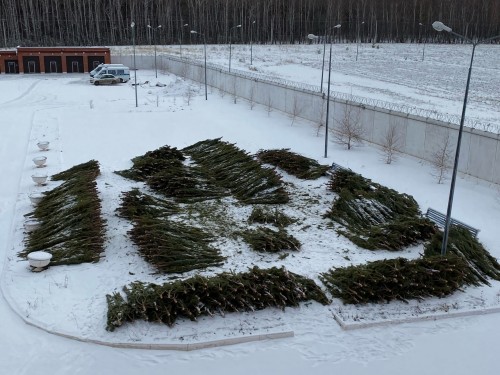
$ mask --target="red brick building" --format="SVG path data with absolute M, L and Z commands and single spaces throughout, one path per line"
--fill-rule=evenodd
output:
M 0 51 L 0 73 L 19 73 L 19 68 L 17 52 L 15 51 Z
M 17 47 L 16 50 L 4 51 L 0 51 L 0 74 L 33 73 L 87 73 L 101 63 L 111 63 L 110 49 L 105 47 Z

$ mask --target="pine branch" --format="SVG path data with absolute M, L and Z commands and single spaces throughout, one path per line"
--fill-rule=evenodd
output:
M 207 315 L 212 316 L 218 313 L 224 316 L 228 312 L 254 311 L 272 307 L 278 307 L 282 309 L 289 306 L 297 307 L 303 301 L 314 300 L 324 305 L 329 303 L 328 299 L 317 285 L 311 280 L 299 275 L 290 272 L 283 268 L 273 268 L 265 270 L 255 267 L 245 273 L 223 273 L 209 278 L 198 275 L 188 279 L 160 285 L 135 282 L 124 288 L 126 300 L 118 293 L 106 296 L 108 305 L 107 324 L 107 330 L 112 331 L 125 323 L 140 319 L 152 322 L 162 322 L 169 326 L 173 326 L 178 317 L 184 317 L 194 321 L 201 315 Z

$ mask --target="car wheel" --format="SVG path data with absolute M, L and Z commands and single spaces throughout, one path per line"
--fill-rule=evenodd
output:
M 120 78 L 119 81 L 121 83 L 125 82 L 123 80 L 123 79 Z
M 93 83 L 95 84 L 94 85 L 98 86 L 99 84 L 99 82 L 97 81 Z
M 115 84 L 118 82 L 114 80 L 110 82 L 112 83 L 110 84 Z

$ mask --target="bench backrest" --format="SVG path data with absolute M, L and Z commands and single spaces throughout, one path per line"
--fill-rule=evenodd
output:
M 428 208 L 427 212 L 425 216 L 434 222 L 439 226 L 444 228 L 446 221 L 446 215 L 438 211 L 431 208 Z M 458 220 L 451 218 L 449 224 L 461 227 L 467 229 L 475 238 L 480 230 Z

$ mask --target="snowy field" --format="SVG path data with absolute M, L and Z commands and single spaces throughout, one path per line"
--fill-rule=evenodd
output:
M 375 48 L 368 44 L 335 44 L 332 48 L 331 90 L 342 94 L 372 100 L 374 105 L 404 111 L 404 106 L 416 108 L 412 113 L 458 124 L 461 116 L 467 76 L 472 50 L 472 45 L 377 44 Z M 321 70 L 323 63 L 323 45 L 252 45 L 252 54 L 248 45 L 232 45 L 231 69 L 249 72 L 317 86 L 319 92 L 321 85 Z M 500 133 L 500 51 L 500 45 L 478 45 L 475 53 L 466 116 L 466 124 L 496 133 Z M 203 46 L 157 46 L 158 57 L 165 53 L 203 60 Z M 229 67 L 229 46 L 209 45 L 207 49 L 207 62 Z M 327 91 L 329 52 L 329 44 L 326 48 L 325 70 L 323 76 L 323 92 Z M 111 54 L 131 53 L 131 49 L 126 47 L 114 47 Z M 136 52 L 142 54 L 153 54 L 153 47 L 141 46 Z
M 51 75 L 1 76 L 1 105 L 0 152 L 4 181 L 0 186 L 0 261 L 3 296 L 15 307 L 13 312 L 6 303 L 0 304 L 0 317 L 3 328 L 0 344 L 2 372 L 15 374 L 42 373 L 66 374 L 145 373 L 257 373 L 297 374 L 312 371 L 316 373 L 384 374 L 497 373 L 495 345 L 499 332 L 500 314 L 493 314 L 377 326 L 351 331 L 342 330 L 334 318 L 336 314 L 348 324 L 363 322 L 379 323 L 394 320 L 445 316 L 451 313 L 491 311 L 499 308 L 500 284 L 494 283 L 491 287 L 471 288 L 445 299 L 407 305 L 396 303 L 354 309 L 343 306 L 337 301 L 326 307 L 313 303 L 294 308 L 237 314 L 201 319 L 196 323 L 181 321 L 173 328 L 139 322 L 124 326 L 111 333 L 105 331 L 105 295 L 138 278 L 144 281 L 162 281 L 143 261 L 126 237 L 127 224 L 114 216 L 120 193 L 133 185 L 112 172 L 131 167 L 130 158 L 167 144 L 181 148 L 201 140 L 220 137 L 250 152 L 272 148 L 288 148 L 326 164 L 334 161 L 382 184 L 414 196 L 424 211 L 429 206 L 445 212 L 449 183 L 438 185 L 432 176 L 430 166 L 413 158 L 400 157 L 395 164 L 385 165 L 378 149 L 365 145 L 348 151 L 333 143 L 329 145 L 329 159 L 323 159 L 323 138 L 314 124 L 296 121 L 292 127 L 288 116 L 256 106 L 252 111 L 248 102 L 220 96 L 215 89 L 205 102 L 202 87 L 161 72 L 156 81 L 153 71 L 138 71 L 138 82 L 151 82 L 138 87 L 139 107 L 135 107 L 134 88 L 129 84 L 94 88 L 83 75 Z M 35 144 L 42 139 L 51 141 L 46 171 L 50 175 L 91 159 L 99 160 L 102 173 L 98 180 L 108 232 L 105 258 L 97 264 L 53 267 L 39 274 L 29 272 L 27 264 L 16 256 L 23 243 L 23 215 L 31 211 L 28 194 L 57 186 L 51 181 L 46 187 L 35 187 L 30 178 L 35 169 L 31 159 L 41 154 Z M 228 260 L 225 269 L 243 270 L 254 263 L 261 266 L 279 265 L 313 278 L 334 265 L 340 266 L 400 255 L 386 252 L 374 253 L 360 249 L 336 234 L 324 221 L 318 219 L 304 224 L 318 227 L 317 231 L 296 235 L 305 246 L 299 253 L 281 260 L 276 256 L 263 257 L 250 254 L 243 259 L 232 254 L 229 246 L 224 250 Z M 457 182 L 453 216 L 481 229 L 479 239 L 496 258 L 500 258 L 500 240 L 497 235 L 500 195 L 498 187 L 474 179 L 461 177 Z M 204 350 L 186 353 L 180 352 L 115 349 L 61 338 L 25 324 L 23 319 L 47 329 L 84 338 L 113 342 L 146 343 L 183 343 L 268 333 L 294 331 L 294 337 Z M 311 182 L 302 182 L 289 176 L 283 176 L 293 191 L 305 191 L 319 203 L 307 208 L 311 214 L 321 215 L 335 197 L 325 190 L 326 178 Z M 381 78 L 372 84 L 378 93 L 387 92 L 387 100 L 400 97 L 392 83 Z M 485 103 L 499 99 L 498 92 L 484 84 Z M 269 64 L 267 74 L 285 75 L 281 64 Z M 423 247 L 417 246 L 404 251 L 401 256 L 416 257 Z M 490 116 L 498 121 L 498 107 L 489 105 Z M 197 93 L 188 105 L 186 98 L 188 88 Z M 408 79 L 404 87 L 416 86 L 419 81 Z M 448 94 L 441 92 L 434 95 L 444 100 Z M 266 62 L 255 57 L 263 71 Z M 311 75 L 319 78 L 317 69 L 311 68 Z M 373 51 L 365 47 L 360 57 Z M 154 86 L 158 80 L 166 87 Z

